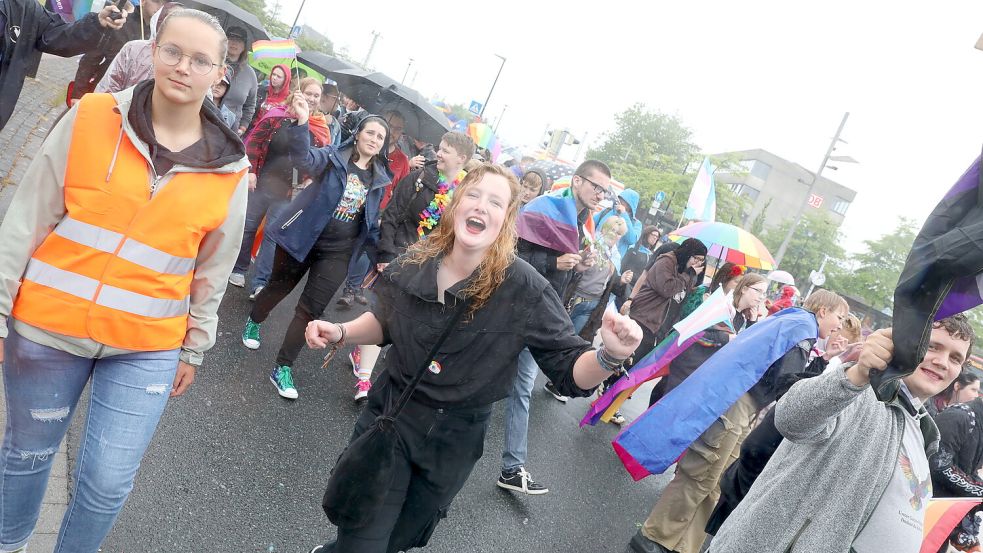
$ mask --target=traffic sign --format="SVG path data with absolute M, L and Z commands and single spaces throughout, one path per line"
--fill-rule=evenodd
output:
M 470 104 L 469 108 L 469 112 L 470 112 L 476 115 L 480 115 L 483 105 L 479 101 L 473 100 Z
M 820 272 L 816 271 L 811 271 L 809 279 L 812 284 L 816 286 L 822 286 L 826 282 L 826 278 L 824 274 Z
M 664 191 L 660 191 L 656 193 L 655 198 L 655 203 L 659 203 L 660 204 L 664 201 L 666 197 L 666 193 Z

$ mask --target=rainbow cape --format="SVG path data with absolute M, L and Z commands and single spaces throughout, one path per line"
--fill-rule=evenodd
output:
M 818 336 L 818 327 L 814 314 L 799 308 L 788 308 L 743 331 L 700 366 L 694 373 L 621 432 L 612 443 L 616 453 L 632 477 L 639 480 L 649 475 L 663 473 L 715 421 L 760 380 L 769 367 L 800 342 Z

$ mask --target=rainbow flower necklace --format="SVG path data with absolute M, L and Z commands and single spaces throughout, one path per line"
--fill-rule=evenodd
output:
M 444 211 L 449 204 L 453 196 L 454 191 L 466 174 L 462 169 L 455 177 L 453 181 L 448 182 L 447 176 L 442 173 L 439 174 L 438 183 L 438 190 L 429 204 L 421 213 L 417 231 L 420 239 L 424 238 L 427 234 L 435 228 L 439 222 Z

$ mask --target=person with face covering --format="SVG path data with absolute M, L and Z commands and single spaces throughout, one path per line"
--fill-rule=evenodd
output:
M 147 79 L 153 78 L 154 73 L 152 48 L 156 40 L 157 33 L 168 15 L 183 8 L 181 2 L 167 2 L 150 18 L 150 38 L 146 40 L 132 40 L 123 45 L 111 62 L 95 87 L 95 92 L 119 92 Z
M 636 360 L 649 353 L 651 349 L 667 335 L 671 327 L 678 319 L 682 302 L 701 280 L 704 271 L 707 248 L 701 241 L 695 238 L 688 238 L 676 249 L 658 257 L 636 286 L 631 296 L 623 305 L 623 311 L 627 311 L 633 320 L 641 325 L 644 335 L 639 347 L 635 354 Z
M 254 119 L 257 122 L 263 118 L 268 111 L 277 106 L 286 107 L 287 98 L 291 91 L 291 71 L 285 64 L 277 64 L 271 71 L 265 87 L 259 87 L 256 102 L 256 113 Z
M 367 313 L 348 323 L 313 321 L 307 327 L 307 342 L 312 348 L 343 347 L 346 343 L 391 345 L 384 371 L 379 377 L 356 424 L 352 441 L 359 437 L 394 402 L 417 374 L 424 375 L 393 424 L 398 437 L 391 483 L 383 503 L 364 527 L 339 526 L 336 541 L 313 547 L 311 553 L 384 553 L 424 548 L 481 456 L 494 402 L 506 398 L 516 377 L 518 353 L 526 347 L 561 392 L 586 397 L 635 347 L 642 331 L 627 318 L 609 311 L 601 330 L 602 345 L 597 351 L 576 335 L 558 296 L 544 277 L 516 255 L 516 223 L 519 193 L 517 180 L 507 168 L 484 163 L 462 179 L 440 225 L 424 240 L 418 241 L 385 269 L 374 288 L 380 299 Z M 431 361 L 426 359 L 445 327 L 451 331 Z
M 384 118 L 367 114 L 358 122 L 352 140 L 337 146 L 311 148 L 310 106 L 304 96 L 296 95 L 291 105 L 297 122 L 286 129 L 290 160 L 300 173 L 313 176 L 313 183 L 301 191 L 284 211 L 270 221 L 266 233 L 276 245 L 271 280 L 258 295 L 242 334 L 243 345 L 256 350 L 260 344 L 260 326 L 276 306 L 307 276 L 307 281 L 285 335 L 270 377 L 280 396 L 294 400 L 299 396 L 293 380 L 293 364 L 304 343 L 304 331 L 309 322 L 319 317 L 346 277 L 351 256 L 368 241 L 373 241 L 378 235 L 379 208 L 385 187 L 392 181 L 384 160 L 390 130 Z
M 223 77 L 226 37 L 217 19 L 198 10 L 181 10 L 165 20 L 153 49 L 154 77 L 118 94 L 86 94 L 53 128 L 30 165 L 0 228 L 0 336 L 4 337 L 7 433 L 0 451 L 3 503 L 0 513 L 0 551 L 23 551 L 38 519 L 53 460 L 79 406 L 83 389 L 90 388 L 86 426 L 76 456 L 73 488 L 54 551 L 96 553 L 123 506 L 169 398 L 182 395 L 192 383 L 205 352 L 215 343 L 219 307 L 239 244 L 246 205 L 248 163 L 241 141 L 204 102 L 207 89 Z

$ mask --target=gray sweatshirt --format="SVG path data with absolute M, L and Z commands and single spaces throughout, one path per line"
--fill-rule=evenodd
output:
M 858 387 L 849 382 L 842 367 L 794 384 L 776 405 L 775 425 L 786 438 L 744 499 L 722 527 L 710 546 L 710 553 L 759 553 L 763 551 L 805 553 L 848 553 L 856 536 L 864 527 L 881 498 L 896 468 L 906 418 L 900 402 L 886 404 L 878 402 L 870 386 Z M 939 439 L 938 429 L 922 407 L 918 409 L 919 421 L 928 457 L 937 450 Z
M 229 67 L 233 72 L 231 83 L 223 100 L 223 105 L 229 108 L 238 118 L 237 123 L 233 130 L 248 126 L 251 122 L 255 113 L 258 81 L 255 73 L 246 61 L 248 53 L 244 52 L 238 64 L 229 63 Z

